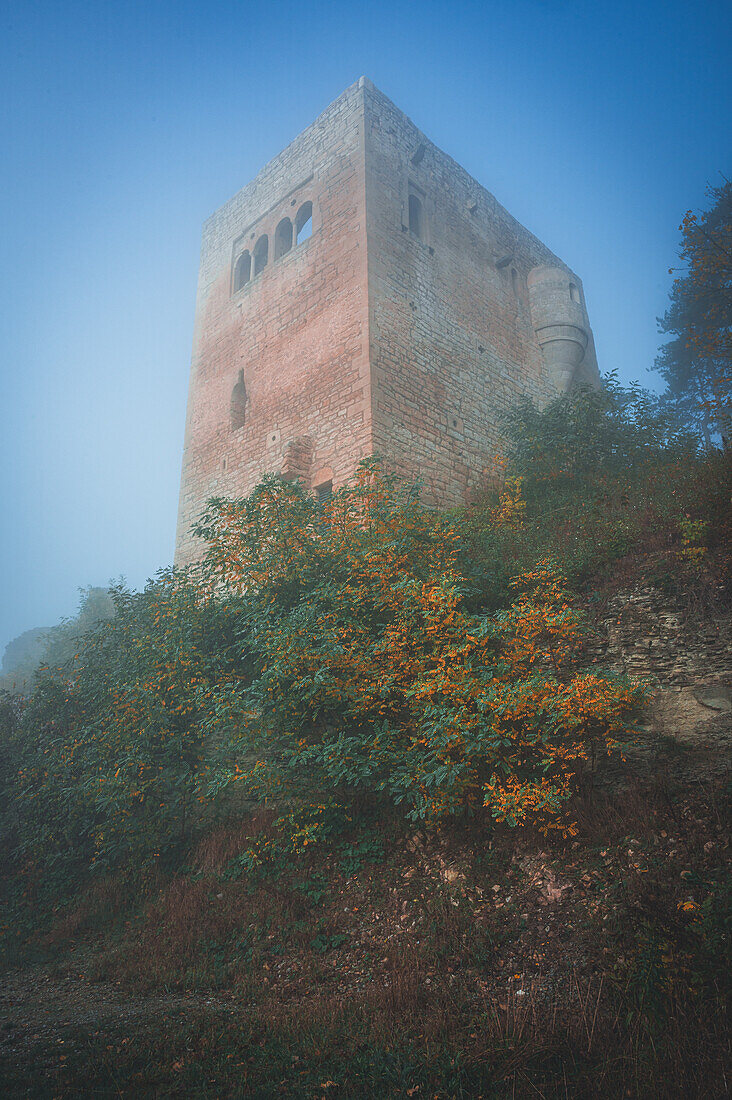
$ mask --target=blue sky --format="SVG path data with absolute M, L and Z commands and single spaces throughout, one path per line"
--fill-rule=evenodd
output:
M 657 388 L 659 379 L 647 373 L 658 348 L 656 317 L 665 311 L 683 212 L 704 205 L 705 185 L 732 171 L 732 4 L 721 2 L 611 3 L 547 0 L 346 3 L 36 2 L 26 0 L 0 8 L 0 145 L 2 156 L 0 427 L 2 503 L 0 647 L 27 627 L 49 625 L 77 609 L 77 588 L 123 576 L 135 587 L 172 558 L 201 224 L 348 85 L 365 73 L 420 126 L 583 277 L 601 368 Z

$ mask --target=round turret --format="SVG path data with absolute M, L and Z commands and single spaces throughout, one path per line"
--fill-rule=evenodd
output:
M 567 271 L 556 267 L 540 266 L 531 270 L 527 280 L 532 323 L 548 370 L 557 388 L 563 392 L 580 382 L 586 381 L 582 367 L 589 340 L 590 328 L 580 289 Z

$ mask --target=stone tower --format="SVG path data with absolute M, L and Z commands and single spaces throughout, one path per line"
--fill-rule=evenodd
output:
M 497 412 L 523 393 L 541 402 L 580 380 L 594 383 L 599 375 L 580 278 L 508 214 L 495 198 L 423 135 L 411 121 L 366 78 L 361 78 L 204 225 L 177 533 L 176 562 L 185 563 L 201 552 L 189 530 L 210 495 L 247 495 L 266 471 L 296 477 L 318 494 L 344 483 L 362 457 L 378 452 L 398 474 L 421 478 L 427 500 L 448 506 L 463 502 L 483 486 L 498 444 Z

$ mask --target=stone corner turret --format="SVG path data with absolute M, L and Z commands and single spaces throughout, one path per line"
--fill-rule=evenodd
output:
M 599 374 L 595 357 L 592 335 L 580 282 L 568 271 L 559 267 L 544 265 L 531 269 L 527 280 L 531 318 L 547 370 L 556 389 L 563 393 L 577 385 L 599 385 Z

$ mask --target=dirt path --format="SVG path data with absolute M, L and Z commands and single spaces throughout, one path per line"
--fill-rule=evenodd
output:
M 92 1047 L 110 1050 L 110 1084 L 101 1094 L 94 1088 L 85 1095 L 130 1095 L 114 1084 L 114 1051 L 126 1046 L 130 1049 L 138 1037 L 151 1034 L 165 1020 L 182 1020 L 211 1013 L 231 1013 L 240 1007 L 233 1001 L 205 994 L 134 994 L 117 983 L 88 980 L 73 954 L 65 960 L 61 973 L 58 963 L 38 965 L 6 972 L 0 976 L 0 1081 L 0 1094 L 4 1097 L 61 1097 L 81 1095 L 76 1085 L 68 1092 L 59 1078 L 59 1070 L 84 1062 Z

